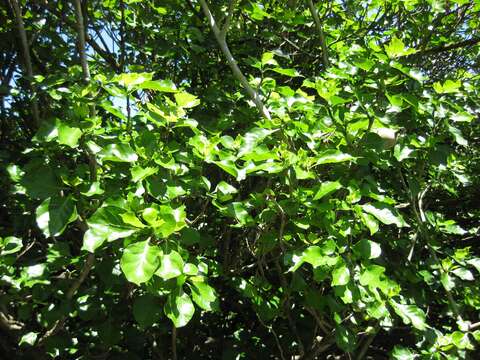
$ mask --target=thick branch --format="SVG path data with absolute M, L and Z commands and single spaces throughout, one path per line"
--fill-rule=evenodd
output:
M 229 48 L 226 42 L 225 35 L 226 30 L 225 28 L 221 31 L 218 27 L 214 18 L 205 0 L 200 0 L 200 4 L 214 34 L 222 52 L 225 56 L 230 67 L 235 76 L 240 82 L 248 94 L 252 99 L 256 106 L 259 112 L 267 119 L 271 119 L 270 113 L 263 103 L 260 97 L 250 84 L 239 68 L 236 61 L 231 53 Z
M 1 311 L 0 312 L 0 329 L 3 329 L 9 331 L 18 331 L 23 329 L 25 325 L 17 321 L 11 319 L 5 314 Z
M 435 54 L 448 51 L 453 50 L 460 48 L 473 46 L 479 43 L 480 43 L 480 37 L 476 38 L 474 38 L 466 40 L 456 43 L 448 45 L 442 45 L 438 46 L 413 54 L 412 55 L 412 56 L 419 55 L 423 56 L 426 55 Z
M 374 333 L 370 334 L 365 340 L 356 358 L 356 360 L 363 360 L 370 346 L 377 334 L 377 328 Z
M 74 296 L 83 282 L 84 282 L 88 275 L 94 263 L 94 259 L 95 259 L 93 254 L 89 254 L 86 260 L 79 277 L 75 281 L 71 286 L 67 292 L 66 298 L 69 302 Z M 57 320 L 51 328 L 46 331 L 44 335 L 40 338 L 38 342 L 38 346 L 42 346 L 46 340 L 50 337 L 54 335 L 61 329 L 62 329 L 65 322 L 68 316 L 63 316 L 61 319 Z
M 80 0 L 75 0 L 74 2 L 76 19 L 76 23 L 78 35 L 78 44 L 81 62 L 84 78 L 87 82 L 90 81 L 90 73 L 86 55 L 85 44 L 85 38 L 84 21 L 82 13 Z
M 17 24 L 18 31 L 20 39 L 24 62 L 29 85 L 33 93 L 33 87 L 31 82 L 33 78 L 33 72 L 30 54 L 27 37 L 22 17 L 22 12 L 19 4 L 17 0 L 9 0 L 10 5 L 14 13 Z M 33 97 L 31 107 L 32 105 L 32 113 L 34 121 L 36 126 L 38 126 L 40 122 L 39 112 L 37 100 Z
M 94 49 L 96 53 L 102 57 L 113 69 L 116 72 L 121 72 L 121 68 L 114 57 L 112 56 L 113 55 L 99 46 L 96 41 L 87 34 L 86 40 L 90 46 Z
M 312 0 L 308 0 L 308 4 L 316 26 L 318 32 L 320 43 L 322 50 L 322 58 L 324 66 L 327 67 L 329 66 L 328 54 L 328 50 L 326 45 L 325 38 L 322 26 L 316 9 L 314 5 Z
M 225 20 L 224 24 L 221 31 L 223 36 L 226 37 L 226 33 L 227 33 L 230 26 L 231 19 L 233 16 L 234 9 L 236 1 L 237 0 L 230 0 L 229 5 L 227 16 Z

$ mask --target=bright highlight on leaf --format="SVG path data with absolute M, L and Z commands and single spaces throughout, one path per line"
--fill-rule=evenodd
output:
M 149 240 L 134 243 L 125 248 L 120 263 L 121 268 L 126 277 L 129 281 L 139 285 L 148 281 L 152 277 L 159 265 L 160 261 L 159 262 L 160 249 L 154 245 L 150 245 Z

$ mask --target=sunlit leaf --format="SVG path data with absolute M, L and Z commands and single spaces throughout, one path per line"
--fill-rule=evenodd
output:
M 156 246 L 150 244 L 148 240 L 133 243 L 126 247 L 121 258 L 120 266 L 127 279 L 132 282 L 138 285 L 147 282 L 153 275 L 159 265 L 159 259 L 160 249 Z

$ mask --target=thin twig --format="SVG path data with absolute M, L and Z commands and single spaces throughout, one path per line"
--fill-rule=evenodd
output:
M 302 360 L 312 360 L 317 358 L 321 353 L 325 351 L 331 346 L 335 343 L 334 335 L 335 331 L 336 330 L 333 330 L 328 338 L 324 338 L 320 341 L 316 343 L 310 351 L 302 357 Z
M 19 253 L 16 257 L 17 260 L 30 250 L 36 243 L 36 239 L 34 239 L 26 248 Z
M 200 213 L 192 220 L 191 221 L 187 219 L 186 220 L 187 225 L 192 226 L 196 224 L 201 218 L 205 213 L 207 206 L 208 208 L 209 201 L 207 200 L 205 200 L 202 206 Z
M 258 321 L 273 334 L 280 356 L 280 357 L 282 360 L 286 360 L 283 349 L 280 342 L 279 338 L 272 326 L 267 326 L 261 319 L 257 314 Z
M 476 329 L 480 327 L 480 322 L 476 322 L 478 323 L 474 323 L 469 326 L 469 331 L 475 330 Z

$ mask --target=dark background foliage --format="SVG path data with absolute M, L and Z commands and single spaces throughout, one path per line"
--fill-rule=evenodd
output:
M 2 0 L 0 10 L 0 205 L 0 359 L 58 358 L 63 359 L 298 359 L 330 358 L 349 359 L 474 359 L 480 335 L 479 248 L 479 102 L 480 2 L 467 0 L 311 1 L 232 1 L 174 0 L 34 1 Z

